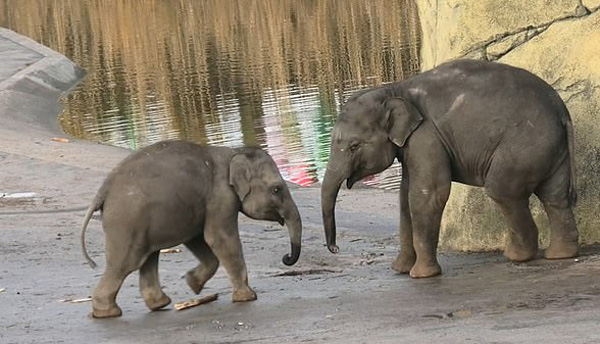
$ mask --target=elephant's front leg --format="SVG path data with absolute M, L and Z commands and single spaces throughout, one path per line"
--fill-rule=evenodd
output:
M 139 279 L 140 291 L 148 308 L 152 310 L 157 310 L 162 308 L 171 303 L 171 299 L 162 291 L 159 280 L 158 272 L 159 250 L 150 254 L 143 265 L 141 265 Z
M 410 179 L 408 190 L 408 197 L 412 226 L 413 244 L 416 255 L 416 261 L 410 272 L 410 276 L 414 278 L 423 278 L 435 276 L 441 273 L 441 268 L 436 258 L 439 238 L 441 220 L 444 208 L 449 197 L 452 177 L 449 157 L 441 144 L 424 139 L 418 147 L 425 150 L 409 155 L 406 164 L 408 168 Z
M 206 242 L 220 262 L 222 263 L 226 270 L 233 288 L 233 302 L 243 302 L 256 300 L 257 295 L 248 284 L 248 279 L 246 267 L 242 251 L 242 246 L 240 240 L 236 214 L 230 214 L 225 210 L 217 210 L 218 214 L 207 214 L 207 220 L 205 226 L 205 238 Z
M 416 278 L 423 278 L 435 276 L 441 273 L 441 268 L 437 260 L 437 249 L 439 238 L 441 220 L 444 208 L 450 192 L 450 182 L 446 185 L 441 185 L 434 188 L 428 188 L 412 191 L 409 196 L 411 212 L 411 216 L 413 223 L 413 243 L 416 254 L 416 262 L 409 272 L 411 277 Z
M 400 225 L 399 229 L 400 239 L 400 250 L 397 257 L 392 264 L 392 268 L 397 272 L 403 274 L 409 273 L 416 261 L 416 254 L 413 243 L 413 233 L 412 222 L 408 200 L 408 188 L 409 182 L 407 170 L 403 168 L 402 179 L 400 191 Z
M 419 194 L 415 193 L 410 195 L 411 213 L 413 224 L 413 243 L 417 257 L 415 264 L 410 271 L 410 276 L 414 278 L 423 278 L 435 276 L 440 274 L 442 270 L 437 260 L 437 248 L 440 232 L 440 225 L 444 208 L 450 192 L 450 184 L 445 187 L 433 190 L 425 189 L 420 191 Z M 431 192 L 430 195 L 422 194 L 423 191 Z

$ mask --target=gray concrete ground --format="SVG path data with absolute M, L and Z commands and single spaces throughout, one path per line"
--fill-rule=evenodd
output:
M 251 284 L 258 293 L 258 301 L 242 304 L 231 304 L 231 289 L 222 268 L 200 294 L 220 293 L 217 301 L 188 310 L 148 312 L 138 291 L 137 273 L 125 281 L 118 300 L 125 314 L 120 319 L 96 320 L 89 317 L 90 302 L 75 303 L 67 301 L 89 297 L 103 269 L 93 270 L 84 263 L 79 243 L 79 230 L 85 208 L 109 170 L 128 154 L 126 150 L 73 139 L 68 143 L 55 142 L 51 139 L 65 137 L 55 122 L 62 105 L 56 100 L 81 77 L 81 72 L 61 56 L 9 31 L 0 30 L 0 195 L 32 191 L 36 196 L 25 198 L 0 197 L 0 343 L 300 343 L 600 343 L 600 247 L 585 248 L 581 258 L 559 261 L 536 260 L 525 264 L 508 263 L 500 253 L 440 253 L 443 276 L 421 280 L 395 274 L 390 267 L 397 250 L 395 234 L 398 220 L 397 193 L 372 189 L 342 190 L 338 204 L 339 244 L 342 252 L 332 256 L 325 247 L 320 215 L 318 188 L 292 189 L 304 221 L 303 252 L 299 262 L 293 267 L 282 266 L 281 256 L 289 250 L 287 231 L 276 224 L 253 221 L 240 216 L 241 232 Z M 196 297 L 180 277 L 197 262 L 183 246 L 182 252 L 161 255 L 160 274 L 165 291 L 176 303 Z M 88 250 L 96 261 L 103 262 L 103 238 L 99 218 L 95 217 L 88 231 Z

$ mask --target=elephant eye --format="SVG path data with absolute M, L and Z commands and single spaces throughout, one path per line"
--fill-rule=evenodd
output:
M 350 152 L 354 152 L 360 148 L 360 143 L 358 142 L 353 142 L 349 147 Z

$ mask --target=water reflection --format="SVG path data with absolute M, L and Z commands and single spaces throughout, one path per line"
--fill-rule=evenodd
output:
M 358 89 L 404 78 L 418 71 L 419 32 L 415 6 L 412 0 L 341 0 L 319 1 L 273 0 L 135 1 L 93 0 L 0 0 L 0 24 L 30 37 L 66 55 L 87 70 L 90 74 L 69 98 L 61 122 L 65 131 L 74 136 L 132 148 L 137 148 L 163 139 L 182 138 L 205 144 L 217 144 L 235 147 L 244 145 L 261 146 L 273 156 L 286 179 L 307 186 L 321 179 L 329 153 L 330 132 L 341 103 Z M 398 178 L 398 169 L 394 168 L 366 182 L 383 187 L 392 187 Z

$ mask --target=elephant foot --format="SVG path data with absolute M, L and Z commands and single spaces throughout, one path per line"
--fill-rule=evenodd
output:
M 532 260 L 536 257 L 537 253 L 537 245 L 530 248 L 526 248 L 514 245 L 509 245 L 505 251 L 505 256 L 510 260 L 514 262 L 524 262 Z
M 233 302 L 242 302 L 253 301 L 257 299 L 257 296 L 255 292 L 248 286 L 248 287 L 238 290 L 234 290 L 232 298 L 233 298 Z
M 197 277 L 195 273 L 195 269 L 192 269 L 186 273 L 186 281 L 188 285 L 195 294 L 199 294 L 203 288 L 205 282 L 200 281 Z
M 95 318 L 105 318 L 118 317 L 122 315 L 122 310 L 116 304 L 115 306 L 107 309 L 103 309 L 93 308 L 92 315 Z
M 392 264 L 392 269 L 400 274 L 408 274 L 413 267 L 415 263 L 416 259 L 415 255 L 404 254 L 400 252 Z
M 577 242 L 562 242 L 558 243 L 555 241 L 548 246 L 549 247 L 545 250 L 544 255 L 546 259 L 564 259 L 577 257 L 579 254 L 579 246 Z
M 416 263 L 410 270 L 409 275 L 413 278 L 424 278 L 433 277 L 441 274 L 441 269 L 440 265 L 436 262 L 430 264 Z
M 161 292 L 162 295 L 158 298 L 147 298 L 146 297 L 145 302 L 147 306 L 150 310 L 155 311 L 160 309 L 163 308 L 171 303 L 171 299 L 165 294 Z

